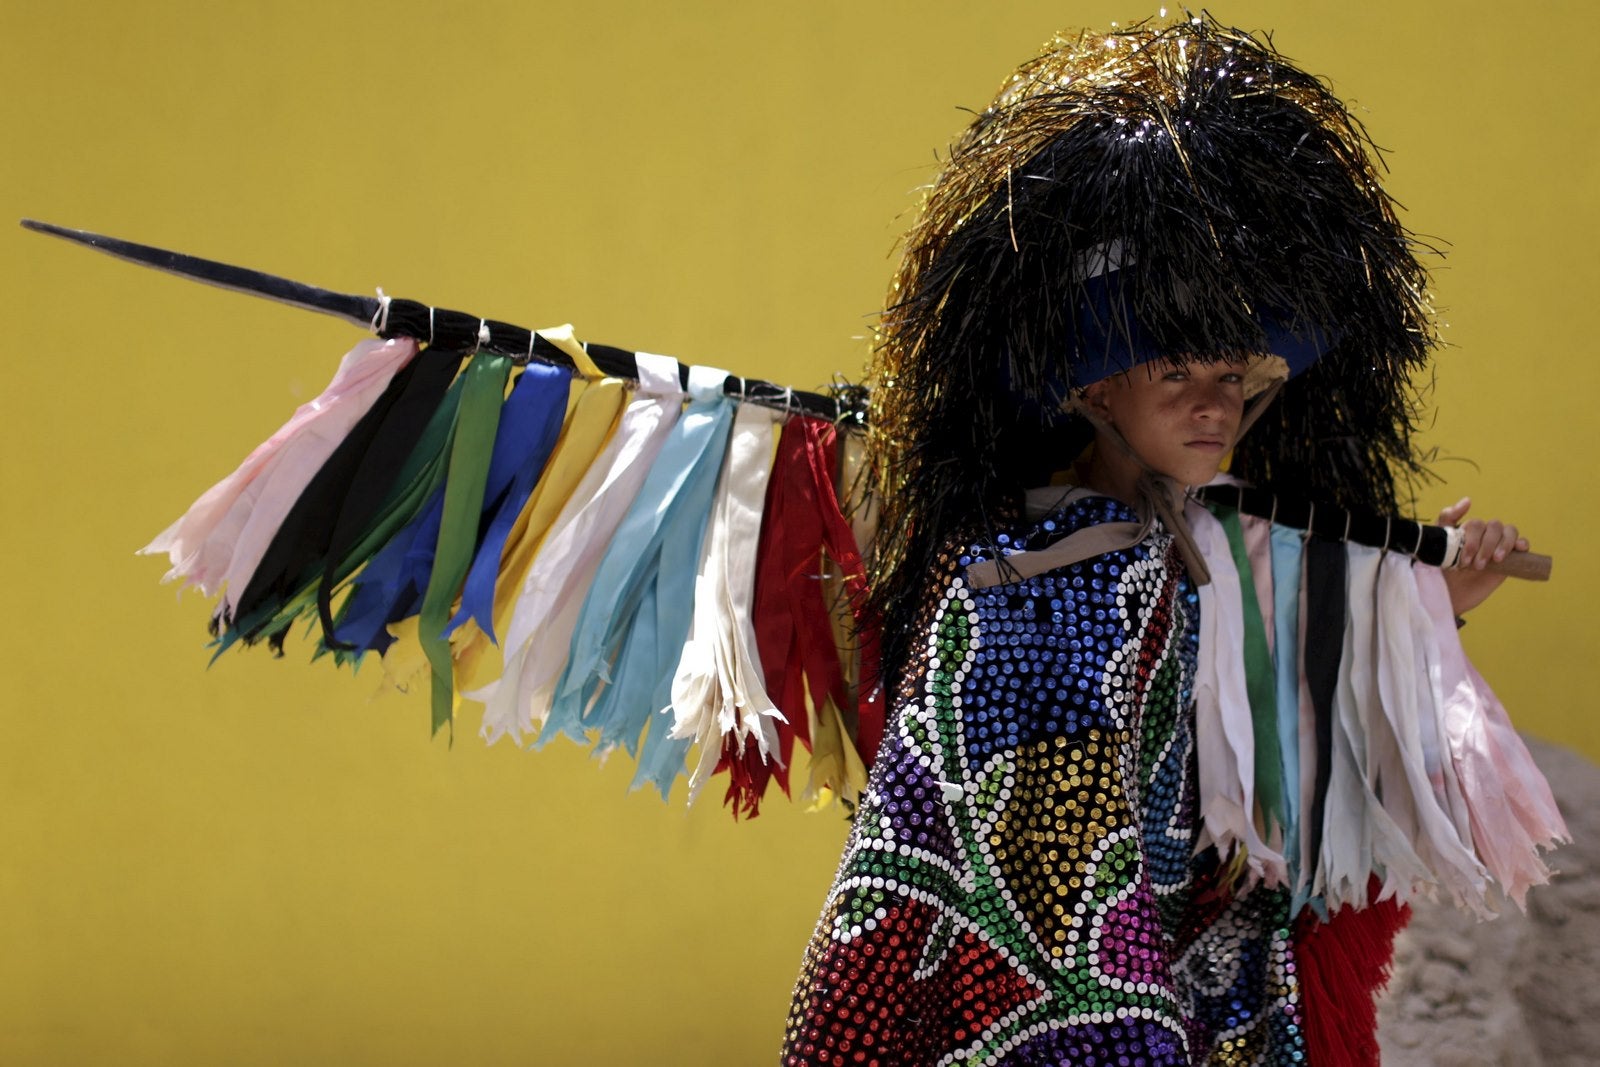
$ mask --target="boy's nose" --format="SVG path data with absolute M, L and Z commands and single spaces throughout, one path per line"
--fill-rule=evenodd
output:
M 1220 417 L 1225 410 L 1226 402 L 1224 391 L 1221 386 L 1205 384 L 1198 387 L 1193 402 L 1196 413 L 1208 417 Z

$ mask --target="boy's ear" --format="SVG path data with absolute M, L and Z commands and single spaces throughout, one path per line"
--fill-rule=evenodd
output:
M 1080 402 L 1096 414 L 1105 418 L 1109 418 L 1110 412 L 1106 397 L 1109 390 L 1108 379 L 1103 379 L 1083 388 L 1080 394 Z

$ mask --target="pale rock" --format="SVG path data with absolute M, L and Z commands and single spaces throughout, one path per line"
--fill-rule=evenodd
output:
M 1527 916 L 1508 903 L 1499 918 L 1485 923 L 1446 905 L 1417 901 L 1410 926 L 1397 942 L 1393 977 L 1381 1008 L 1379 1033 L 1385 1067 L 1585 1067 L 1600 1061 L 1600 885 L 1590 873 L 1600 868 L 1600 768 L 1568 750 L 1529 739 L 1529 749 L 1546 775 L 1575 841 L 1555 854 L 1551 866 L 1558 872 L 1551 884 L 1530 890 Z

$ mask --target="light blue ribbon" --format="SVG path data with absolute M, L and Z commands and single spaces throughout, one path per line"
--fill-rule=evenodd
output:
M 1290 885 L 1296 885 L 1299 875 L 1300 802 L 1299 748 L 1299 612 L 1302 577 L 1303 533 L 1293 528 L 1272 524 L 1270 538 L 1274 609 L 1274 651 L 1278 729 L 1285 802 L 1285 840 L 1284 851 Z
M 602 557 L 580 611 L 569 653 L 538 745 L 559 733 L 582 741 L 589 730 L 599 729 L 602 749 L 619 745 L 634 753 L 649 722 L 634 787 L 651 782 L 665 795 L 682 768 L 692 739 L 668 739 L 671 716 L 654 714 L 669 708 L 671 683 L 692 625 L 696 571 L 720 468 L 732 425 L 733 403 L 722 395 L 723 371 L 695 366 L 691 371 L 688 408 L 669 433 L 642 486 Z

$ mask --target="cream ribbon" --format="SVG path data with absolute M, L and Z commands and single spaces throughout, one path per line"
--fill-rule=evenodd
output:
M 1374 595 L 1373 578 L 1364 578 L 1359 572 L 1359 560 L 1347 556 L 1345 616 L 1338 673 L 1333 698 L 1329 749 L 1317 754 L 1329 767 L 1319 862 L 1312 893 L 1325 899 L 1330 911 L 1346 905 L 1361 907 L 1367 904 L 1368 876 L 1372 869 L 1374 823 L 1365 786 L 1365 748 L 1360 739 L 1358 692 L 1365 688 L 1360 675 L 1369 669 L 1369 656 L 1357 647 L 1357 633 L 1364 628 L 1355 618 L 1364 609 L 1370 617 L 1370 598 Z M 1352 662 L 1359 657 L 1363 662 L 1359 668 Z
M 877 497 L 870 491 L 866 441 L 865 434 L 840 430 L 838 434 L 841 453 L 841 475 L 838 488 L 839 501 L 850 522 L 856 544 L 864 559 L 869 557 L 872 544 L 878 530 L 880 511 Z
M 1414 823 L 1415 815 L 1407 810 L 1403 781 L 1388 781 L 1404 775 L 1393 766 L 1400 758 L 1382 707 L 1379 676 L 1382 664 L 1378 627 L 1381 549 L 1347 543 L 1347 606 L 1342 654 L 1334 699 L 1334 774 L 1345 772 L 1337 792 L 1332 782 L 1325 808 L 1324 844 L 1332 849 L 1328 871 L 1328 906 L 1349 904 L 1360 907 L 1369 904 L 1369 874 L 1379 874 L 1383 880 L 1378 899 L 1407 898 L 1412 887 L 1432 881 L 1427 866 L 1417 854 L 1405 823 Z M 1396 796 L 1383 796 L 1392 789 Z
M 714 773 L 730 736 L 740 757 L 750 742 L 757 745 L 763 759 L 775 758 L 778 722 L 785 721 L 765 690 L 751 614 L 756 576 L 756 557 L 766 491 L 773 464 L 774 429 L 778 412 L 749 403 L 739 406 L 717 488 L 717 493 L 696 579 L 693 626 L 678 664 L 671 690 L 672 738 L 692 739 L 698 744 L 698 760 L 688 782 L 691 803 Z

